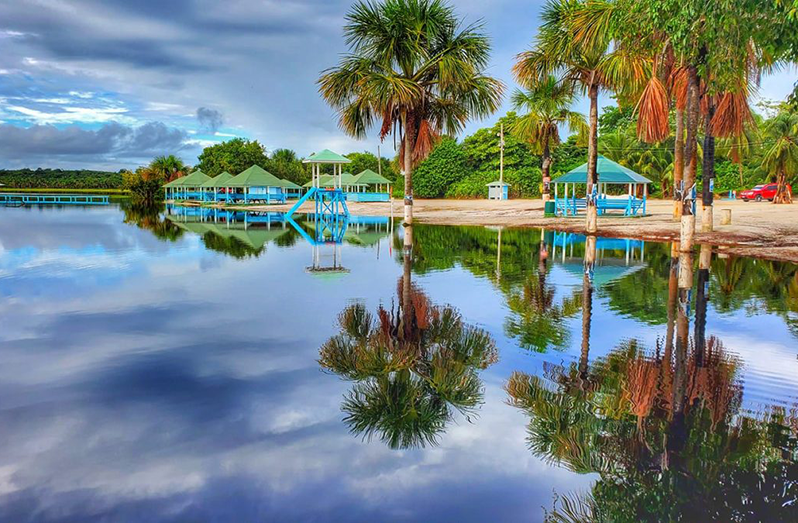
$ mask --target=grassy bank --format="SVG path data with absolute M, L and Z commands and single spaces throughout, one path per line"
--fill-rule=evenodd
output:
M 0 187 L 0 192 L 7 193 L 28 193 L 51 194 L 91 194 L 106 195 L 129 196 L 128 192 L 122 189 L 79 189 L 57 188 L 17 188 L 5 186 Z

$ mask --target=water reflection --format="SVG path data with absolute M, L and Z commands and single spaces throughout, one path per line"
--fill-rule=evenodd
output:
M 320 366 L 355 384 L 345 397 L 342 408 L 346 415 L 344 421 L 353 433 L 363 435 L 367 440 L 375 436 L 393 449 L 420 447 L 436 444 L 456 412 L 467 416 L 475 413 L 483 398 L 483 385 L 477 373 L 497 362 L 498 354 L 494 341 L 486 331 L 467 324 L 454 307 L 434 305 L 420 289 L 412 283 L 412 226 L 404 230 L 403 273 L 397 284 L 397 301 L 389 308 L 379 307 L 374 317 L 363 304 L 353 304 L 339 314 L 340 333 L 328 340 L 320 349 Z
M 676 244 L 672 247 L 665 343 L 647 351 L 636 338 L 623 341 L 604 358 L 588 364 L 592 301 L 592 268 L 595 262 L 595 240 L 587 239 L 584 257 L 582 354 L 578 362 L 568 366 L 546 364 L 542 375 L 514 372 L 505 385 L 509 403 L 528 414 L 527 442 L 533 454 L 580 474 L 595 473 L 600 476 L 589 493 L 558 495 L 548 516 L 551 521 L 740 521 L 744 520 L 793 521 L 798 515 L 798 426 L 796 414 L 776 406 L 752 415 L 741 410 L 743 387 L 738 356 L 728 353 L 719 337 L 706 335 L 712 248 L 702 245 L 696 286 L 694 335 L 689 335 L 693 286 L 693 252 L 679 253 Z M 671 343 L 675 322 L 675 345 Z
M 157 238 L 162 240 L 174 242 L 181 238 L 185 230 L 163 216 L 165 205 L 162 203 L 154 203 L 148 204 L 134 203 L 129 200 L 125 200 L 119 205 L 124 214 L 124 223 L 132 224 L 142 229 L 148 230 Z
M 319 247 L 337 247 L 348 277 L 320 279 L 305 272 L 313 247 L 296 227 L 270 214 L 181 215 L 172 211 L 110 206 L 102 209 L 1 209 L 0 228 L 0 521 L 222 521 L 303 520 L 370 521 L 542 521 L 544 505 L 552 517 L 581 510 L 581 520 L 795 520 L 798 363 L 796 359 L 796 266 L 697 250 L 682 263 L 694 268 L 691 284 L 679 287 L 679 252 L 668 245 L 596 237 L 593 264 L 584 265 L 592 239 L 536 230 L 417 225 L 404 235 L 386 221 L 350 221 L 340 242 Z M 299 229 L 315 239 L 311 217 L 297 218 Z M 232 247 L 215 243 L 227 233 Z M 328 373 L 319 369 L 329 355 Z
M 270 242 L 281 246 L 291 246 L 297 241 L 298 235 L 287 223 L 282 213 L 268 212 L 250 212 L 226 210 L 217 208 L 170 206 L 167 209 L 167 219 L 181 230 L 200 236 L 206 248 L 223 253 L 238 259 L 261 256 Z

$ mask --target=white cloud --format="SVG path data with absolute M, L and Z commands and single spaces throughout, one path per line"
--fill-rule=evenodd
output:
M 63 111 L 55 112 L 47 112 L 17 105 L 7 106 L 8 110 L 24 115 L 25 119 L 33 123 L 41 125 L 52 124 L 68 124 L 81 123 L 85 124 L 96 123 L 104 123 L 113 121 L 128 124 L 134 124 L 138 120 L 124 115 L 129 112 L 126 108 L 118 107 L 97 108 L 79 107 L 64 107 Z

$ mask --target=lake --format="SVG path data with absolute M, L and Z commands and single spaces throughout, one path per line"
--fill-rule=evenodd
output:
M 798 521 L 798 265 L 714 254 L 702 271 L 696 249 L 693 286 L 679 290 L 670 245 L 600 237 L 586 277 L 586 238 L 542 230 L 414 225 L 411 252 L 403 249 L 404 230 L 390 219 L 356 218 L 342 224 L 304 217 L 291 224 L 280 215 L 141 209 L 124 204 L 98 208 L 0 208 L 0 521 L 500 521 L 669 521 Z

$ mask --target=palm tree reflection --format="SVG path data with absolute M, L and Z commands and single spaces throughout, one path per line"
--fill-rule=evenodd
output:
M 706 308 L 711 250 L 702 249 L 695 300 L 696 316 L 694 336 L 689 335 L 692 273 L 688 280 L 683 271 L 692 272 L 692 255 L 681 255 L 678 263 L 682 278 L 672 269 L 669 299 L 669 323 L 664 346 L 649 352 L 635 340 L 625 340 L 605 358 L 589 363 L 584 355 L 570 366 L 546 365 L 542 376 L 515 372 L 505 386 L 510 404 L 528 413 L 527 442 L 533 454 L 578 473 L 596 473 L 600 476 L 590 493 L 556 497 L 554 509 L 546 514 L 549 521 L 676 521 L 735 521 L 750 520 L 795 521 L 798 516 L 798 423 L 782 407 L 755 414 L 743 411 L 739 359 L 727 351 L 718 337 L 706 337 Z M 589 307 L 582 310 L 589 317 Z
M 580 310 L 580 296 L 572 295 L 563 297 L 561 304 L 555 303 L 556 289 L 548 280 L 549 262 L 548 246 L 544 240 L 545 231 L 541 231 L 541 241 L 539 246 L 537 271 L 528 275 L 520 286 L 512 286 L 507 291 L 507 303 L 511 313 L 505 324 L 507 334 L 516 339 L 521 347 L 537 352 L 545 352 L 550 348 L 563 349 L 568 342 L 568 330 L 565 324 L 567 319 L 573 316 Z
M 494 341 L 486 331 L 464 323 L 460 314 L 453 307 L 433 305 L 422 291 L 411 283 L 412 249 L 406 248 L 404 255 L 404 272 L 397 285 L 398 305 L 389 309 L 380 306 L 375 317 L 361 304 L 352 304 L 339 315 L 340 332 L 325 343 L 320 350 L 320 365 L 355 384 L 343 401 L 344 420 L 352 432 L 369 439 L 375 436 L 394 449 L 435 445 L 456 412 L 468 416 L 474 414 L 483 399 L 483 385 L 477 373 L 498 361 L 498 354 Z M 405 232 L 406 236 L 413 235 L 409 226 Z

